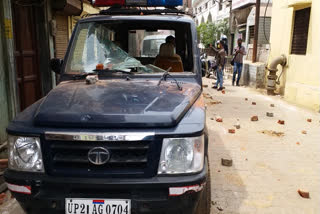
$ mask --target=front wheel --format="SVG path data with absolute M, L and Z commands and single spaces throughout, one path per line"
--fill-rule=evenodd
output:
M 211 204 L 211 180 L 209 164 L 208 160 L 206 161 L 207 167 L 207 175 L 206 184 L 203 190 L 202 189 L 202 193 L 200 201 L 199 201 L 197 209 L 196 214 L 210 214 Z

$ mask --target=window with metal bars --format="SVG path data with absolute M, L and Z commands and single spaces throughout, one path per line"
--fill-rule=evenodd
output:
M 295 11 L 294 24 L 293 34 L 292 37 L 291 54 L 304 55 L 305 55 L 307 50 L 308 34 L 311 7 Z

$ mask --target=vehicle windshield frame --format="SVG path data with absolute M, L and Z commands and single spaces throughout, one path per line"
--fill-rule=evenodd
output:
M 198 79 L 201 83 L 201 68 L 199 55 L 199 51 L 197 47 L 197 35 L 195 25 L 193 21 L 188 19 L 182 20 L 178 19 L 182 17 L 177 16 L 176 19 L 172 19 L 172 17 L 168 18 L 161 15 L 159 16 L 154 16 L 156 21 L 161 22 L 165 22 L 177 24 L 179 23 L 190 24 L 190 40 L 193 41 L 192 44 L 189 44 L 189 48 L 190 48 L 193 61 L 193 65 L 191 71 L 187 71 L 182 73 L 171 73 L 171 75 L 183 78 L 189 77 L 188 78 L 192 77 Z M 62 79 L 69 79 L 73 77 L 76 73 L 66 73 L 66 69 L 68 60 L 70 60 L 71 54 L 70 55 L 71 50 L 76 43 L 75 39 L 75 35 L 79 32 L 80 29 L 79 24 L 89 23 L 110 22 L 116 23 L 117 21 L 126 22 L 152 21 L 154 19 L 148 19 L 144 20 L 143 17 L 135 17 L 127 16 L 129 17 L 117 16 L 104 16 L 93 19 L 89 18 L 81 20 L 77 23 L 70 39 L 70 42 L 67 49 L 63 62 L 61 71 L 61 75 Z M 141 74 L 137 74 L 131 75 L 136 77 L 139 76 L 147 78 L 148 77 L 152 78 L 153 77 L 161 77 L 163 73 L 159 72 L 160 73 L 153 73 L 147 74 L 145 73 Z M 122 74 L 120 75 L 113 75 L 116 76 L 127 76 L 131 74 Z M 116 19 L 119 18 L 119 20 Z

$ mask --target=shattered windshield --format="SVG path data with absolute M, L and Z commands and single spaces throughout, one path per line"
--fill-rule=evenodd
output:
M 119 41 L 115 41 L 115 32 L 112 28 L 112 25 L 102 24 L 92 22 L 94 23 L 81 23 L 75 35 L 75 39 L 70 51 L 68 60 L 66 66 L 66 73 L 90 73 L 98 68 L 105 70 L 117 70 L 130 72 L 133 68 L 138 73 L 146 73 L 163 72 L 163 70 L 152 65 L 144 65 L 138 60 L 130 55 L 122 49 L 123 44 Z

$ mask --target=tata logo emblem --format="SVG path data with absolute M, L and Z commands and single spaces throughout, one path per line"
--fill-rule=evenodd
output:
M 96 147 L 89 150 L 88 155 L 88 159 L 92 164 L 97 165 L 102 165 L 108 162 L 110 158 L 110 152 L 106 149 L 102 147 Z

